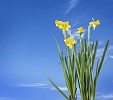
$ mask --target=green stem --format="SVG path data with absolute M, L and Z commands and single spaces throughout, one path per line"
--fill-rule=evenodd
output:
M 82 51 L 82 38 L 80 33 L 80 47 Z
M 66 35 L 65 31 L 63 31 L 64 39 L 66 39 Z
M 91 25 L 89 25 L 88 28 L 88 48 L 90 44 L 90 31 Z

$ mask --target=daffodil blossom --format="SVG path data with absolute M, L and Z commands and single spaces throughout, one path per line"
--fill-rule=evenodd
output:
M 84 30 L 83 27 L 78 27 L 80 28 L 76 28 L 78 29 L 77 34 L 81 34 L 80 35 L 84 32 L 85 32 L 85 28 Z
M 66 30 L 67 32 L 71 26 L 70 26 L 68 21 L 66 22 L 64 22 L 56 20 L 55 22 L 56 26 L 58 26 L 61 30 L 62 28 L 62 30 L 64 34 Z
M 56 20 L 55 22 L 56 26 L 58 26 L 61 30 L 62 26 L 62 21 L 60 21 Z
M 94 18 L 93 21 L 88 24 L 94 28 L 95 31 L 97 25 L 100 25 L 100 20 L 94 21 Z
M 77 41 L 75 41 L 74 36 L 70 36 L 70 37 L 64 40 L 65 43 L 68 47 L 69 45 L 70 50 L 72 47 Z

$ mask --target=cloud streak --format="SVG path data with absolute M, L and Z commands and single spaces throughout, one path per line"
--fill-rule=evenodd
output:
M 78 3 L 79 0 L 69 0 L 69 6 L 67 10 L 66 9 L 66 13 L 68 13 L 79 4 Z
M 27 84 L 19 84 L 14 86 L 19 87 L 33 88 L 46 88 L 47 86 L 47 84 L 43 83 L 31 83 Z
M 102 56 L 102 55 L 104 51 L 104 47 L 102 48 L 97 49 L 97 56 L 96 57 Z M 113 45 L 110 45 L 108 49 L 108 52 L 106 53 L 111 54 L 113 49 Z M 109 56 L 112 58 L 113 58 L 113 56 Z
M 113 59 L 113 55 L 109 55 L 109 58 Z
M 68 92 L 68 90 L 66 86 L 62 87 L 60 86 L 58 87 L 61 91 Z M 79 89 L 77 87 L 77 93 L 80 93 Z M 51 89 L 52 90 L 56 90 L 53 86 Z
M 76 40 L 80 39 L 79 34 L 75 33 L 78 31 L 76 30 L 72 31 L 71 29 L 66 33 L 70 36 L 74 35 L 74 37 Z M 84 40 L 85 33 L 87 32 L 84 32 L 84 34 L 83 32 L 81 36 Z
M 61 90 L 67 92 L 68 91 L 67 87 L 57 87 Z M 51 89 L 52 90 L 56 90 L 53 86 Z
M 113 94 L 104 94 L 97 96 L 97 99 L 104 100 L 111 100 L 112 99 L 113 100 Z

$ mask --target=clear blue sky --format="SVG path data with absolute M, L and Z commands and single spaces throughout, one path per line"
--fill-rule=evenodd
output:
M 72 33 L 74 33 L 79 26 L 84 26 L 82 27 L 87 28 L 89 22 L 92 21 L 92 16 L 95 20 L 99 19 L 101 21 L 101 25 L 97 27 L 96 31 L 91 30 L 91 41 L 96 41 L 94 40 L 99 39 L 99 45 L 97 59 L 101 56 L 104 47 L 107 40 L 110 39 L 110 46 L 103 66 L 97 85 L 97 100 L 113 100 L 113 0 L 0 0 L 0 100 L 64 100 L 60 94 L 55 90 L 53 88 L 51 84 L 49 83 L 45 74 L 45 71 L 49 73 L 49 74 L 53 80 L 58 86 L 63 88 L 65 93 L 66 91 L 61 67 L 59 64 L 60 61 L 58 56 L 57 49 L 55 42 L 53 38 L 53 34 L 55 35 L 60 45 L 62 50 L 64 51 L 65 46 L 63 40 L 63 36 L 61 30 L 56 27 L 54 23 L 56 19 L 64 21 L 68 21 L 72 27 Z M 86 31 L 84 38 L 87 38 L 87 33 Z

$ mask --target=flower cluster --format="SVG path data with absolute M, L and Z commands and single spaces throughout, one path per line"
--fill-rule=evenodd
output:
M 65 31 L 69 31 L 69 27 L 70 28 L 72 27 L 70 26 L 68 21 L 65 22 L 57 20 L 56 19 L 55 23 L 58 28 L 62 29 L 64 36 L 65 40 L 64 40 L 66 45 L 69 46 L 70 50 L 73 46 L 73 45 L 77 43 L 77 41 L 75 40 L 73 35 L 67 38 L 66 39 L 66 35 Z M 99 25 L 100 25 L 100 20 L 94 21 L 94 20 L 92 17 L 93 21 L 89 23 L 89 26 L 94 28 L 95 31 L 96 26 Z M 82 29 L 84 28 L 81 26 L 80 27 L 76 29 L 79 30 L 75 33 L 80 34 L 81 37 L 81 34 L 85 32 L 86 29 Z

